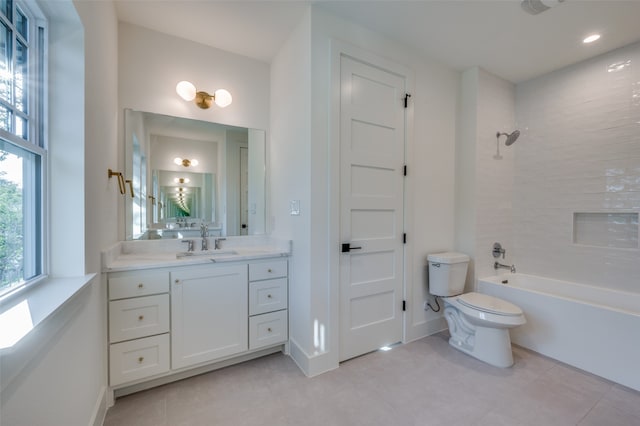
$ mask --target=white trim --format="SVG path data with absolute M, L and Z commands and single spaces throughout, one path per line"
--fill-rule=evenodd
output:
M 407 334 L 405 337 L 406 341 L 404 342 L 407 343 L 444 331 L 449 328 L 443 315 L 429 320 L 420 322 L 416 324 L 412 324 L 410 328 L 407 329 Z
M 335 360 L 335 354 L 331 352 L 324 352 L 312 356 L 306 353 L 304 350 L 295 340 L 291 339 L 290 342 L 290 356 L 301 370 L 307 377 L 313 377 L 318 375 L 338 368 L 338 364 Z
M 99 426 L 103 425 L 106 416 L 108 405 L 107 389 L 106 386 L 103 386 L 100 391 L 96 400 L 92 414 L 91 418 L 88 424 L 90 426 Z

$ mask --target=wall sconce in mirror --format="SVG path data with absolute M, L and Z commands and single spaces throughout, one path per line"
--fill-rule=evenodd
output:
M 189 183 L 190 181 L 190 179 L 188 178 L 176 178 L 178 177 L 174 178 L 174 183 L 181 183 L 179 184 Z
M 177 157 L 173 160 L 176 165 L 181 165 L 185 167 L 196 166 L 200 163 L 198 161 L 197 159 L 193 159 L 189 160 L 190 159 L 184 159 Z
M 196 105 L 203 109 L 209 109 L 214 101 L 217 105 L 222 108 L 226 107 L 232 103 L 232 96 L 226 89 L 218 89 L 212 94 L 202 91 L 198 91 L 194 85 L 187 81 L 180 81 L 176 87 L 177 94 L 186 101 L 190 101 L 195 100 Z

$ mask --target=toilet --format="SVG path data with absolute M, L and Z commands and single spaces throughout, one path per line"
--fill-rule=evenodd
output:
M 522 310 L 517 306 L 501 299 L 480 293 L 472 292 L 463 294 L 469 257 L 463 253 L 447 252 L 428 255 L 429 273 L 429 293 L 441 297 L 444 302 L 444 315 L 448 325 L 450 334 L 449 343 L 457 349 L 489 364 L 499 367 L 509 367 L 513 365 L 513 359 L 509 329 L 527 323 Z

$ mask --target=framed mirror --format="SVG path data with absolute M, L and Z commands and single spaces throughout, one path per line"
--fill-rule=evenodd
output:
M 199 237 L 201 225 L 206 224 L 210 236 L 257 235 L 266 233 L 266 195 L 265 131 L 125 109 L 125 176 L 129 179 L 125 204 L 125 240 Z

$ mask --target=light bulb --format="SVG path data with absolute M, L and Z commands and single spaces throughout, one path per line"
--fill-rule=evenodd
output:
M 182 165 L 183 160 L 181 158 L 177 157 L 174 159 L 174 163 L 177 165 Z
M 190 165 L 193 166 L 197 166 L 199 163 L 197 159 L 193 159 L 191 160 L 190 161 Z
M 214 96 L 215 102 L 218 106 L 223 108 L 231 104 L 232 102 L 232 97 L 230 93 L 226 90 L 224 89 L 219 89 L 214 92 Z
M 196 95 L 196 90 L 195 86 L 191 83 L 187 81 L 180 81 L 176 87 L 176 91 L 178 95 L 186 101 L 191 101 L 195 99 Z

